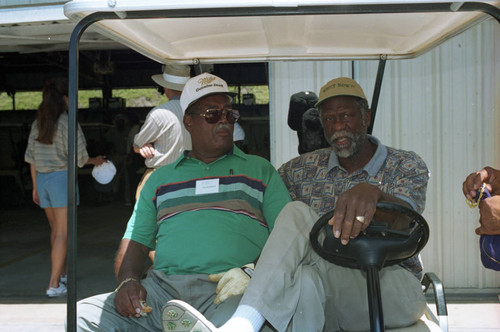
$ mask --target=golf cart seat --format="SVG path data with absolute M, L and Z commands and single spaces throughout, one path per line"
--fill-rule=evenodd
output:
M 312 247 L 323 258 L 332 263 L 349 268 L 361 269 L 366 272 L 370 321 L 371 331 L 384 331 L 384 325 L 380 286 L 379 271 L 384 267 L 400 263 L 418 254 L 426 244 L 429 236 L 429 226 L 423 217 L 415 211 L 400 204 L 387 202 L 378 202 L 375 215 L 368 228 L 357 237 L 350 240 L 347 245 L 342 245 L 340 240 L 333 236 L 332 227 L 327 224 L 334 214 L 333 210 L 319 218 L 310 232 L 310 239 Z M 434 298 L 436 305 L 436 312 L 439 318 L 430 310 L 415 324 L 406 328 L 390 329 L 390 331 L 447 331 L 447 313 L 442 282 L 434 273 L 426 273 L 422 281 L 424 294 L 432 284 L 434 290 Z M 318 243 L 321 230 L 326 230 L 323 244 Z

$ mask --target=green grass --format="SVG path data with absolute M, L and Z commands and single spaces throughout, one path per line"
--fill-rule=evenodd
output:
M 113 90 L 112 96 L 125 98 L 127 107 L 153 107 L 165 103 L 168 99 L 162 94 L 155 89 L 121 89 Z M 19 92 L 15 94 L 15 110 L 33 110 L 37 109 L 42 100 L 42 96 L 41 92 Z M 267 86 L 246 86 L 241 88 L 242 93 L 246 92 L 254 95 L 256 100 L 256 104 L 269 104 L 269 92 Z M 89 107 L 89 98 L 102 98 L 102 92 L 99 90 L 83 90 L 78 92 L 78 108 L 84 109 Z M 0 94 L 0 111 L 6 111 L 13 110 L 12 98 L 4 92 Z M 229 87 L 230 91 L 238 93 L 238 87 Z
M 163 104 L 169 100 L 164 94 L 160 94 L 156 89 L 119 89 L 117 90 L 113 90 L 113 97 L 120 97 L 126 99 L 126 107 L 152 107 Z
M 250 94 L 254 94 L 255 98 L 255 104 L 268 104 L 269 102 L 269 91 L 268 86 L 243 86 L 245 87 L 241 87 L 242 95 L 245 91 Z M 238 88 L 230 85 L 229 90 L 236 93 L 238 92 Z
M 25 110 L 36 109 L 40 103 L 42 98 L 41 97 L 41 92 L 22 92 L 15 94 L 15 110 Z M 5 93 L 1 93 L 0 96 L 0 110 L 13 110 L 13 99 Z

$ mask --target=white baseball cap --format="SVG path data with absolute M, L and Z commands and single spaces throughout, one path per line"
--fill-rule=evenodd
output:
M 187 81 L 184 87 L 180 98 L 180 102 L 183 112 L 185 112 L 187 108 L 201 98 L 208 95 L 221 93 L 226 95 L 231 98 L 237 94 L 229 92 L 227 84 L 224 80 L 219 77 L 209 73 L 203 73 L 199 75 L 192 78 Z
M 115 165 L 109 160 L 98 166 L 94 166 L 92 170 L 92 175 L 97 182 L 101 184 L 106 184 L 110 183 L 113 179 L 117 171 Z

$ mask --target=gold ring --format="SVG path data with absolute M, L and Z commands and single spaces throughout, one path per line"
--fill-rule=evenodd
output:
M 355 219 L 361 223 L 363 224 L 365 221 L 365 217 L 363 216 L 356 216 L 356 217 Z

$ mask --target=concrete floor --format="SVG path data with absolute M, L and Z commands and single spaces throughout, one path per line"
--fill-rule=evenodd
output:
M 12 332 L 23 331 L 54 332 L 63 331 L 66 312 L 65 298 L 49 299 L 44 295 L 50 271 L 49 228 L 43 211 L 31 204 L 24 204 L 20 207 L 9 207 L 0 209 L 0 221 L 2 228 L 0 236 L 0 332 L 7 331 Z M 77 298 L 80 299 L 95 294 L 112 291 L 116 286 L 113 268 L 114 256 L 132 209 L 119 200 L 107 201 L 95 195 L 83 201 L 78 211 L 78 237 Z M 500 302 L 496 293 L 477 296 L 473 294 L 462 295 L 452 291 L 448 299 L 449 325 L 449 332 L 485 332 L 500 331 Z
M 66 298 L 47 298 L 45 292 L 50 274 L 50 257 L 49 226 L 43 211 L 32 204 L 24 204 L 20 207 L 0 209 L 0 221 L 2 228 L 0 236 L 0 331 L 63 331 L 66 314 Z M 133 208 L 126 205 L 121 200 L 107 200 L 97 194 L 83 201 L 78 210 L 78 227 L 77 298 L 81 299 L 95 294 L 112 291 L 116 286 L 116 282 L 113 269 L 114 256 Z
M 60 300 L 46 298 L 45 291 L 50 273 L 50 258 L 49 227 L 44 212 L 37 208 L 28 208 L 20 210 L 14 210 L 0 211 L 0 218 L 2 225 L 0 255 L 0 303 L 53 303 Z M 133 208 L 118 202 L 108 202 L 93 206 L 81 206 L 78 211 L 78 256 L 77 265 L 78 299 L 100 292 L 107 291 L 114 288 L 116 284 L 113 269 L 114 256 Z

